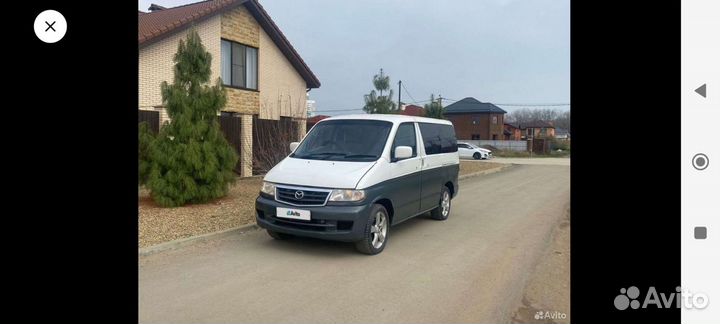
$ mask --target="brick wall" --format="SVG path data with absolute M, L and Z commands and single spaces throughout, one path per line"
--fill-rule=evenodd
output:
M 174 76 L 173 71 L 174 64 L 173 58 L 178 48 L 178 43 L 180 39 L 185 39 L 188 31 L 189 30 L 185 29 L 139 49 L 139 69 L 138 73 L 139 91 L 139 107 L 151 109 L 155 106 L 163 105 L 160 90 L 160 85 L 164 80 L 171 84 Z M 211 79 L 213 84 L 220 75 L 220 40 L 218 36 L 220 33 L 220 16 L 216 16 L 196 24 L 195 27 L 207 51 L 212 54 L 211 71 Z
M 306 118 L 306 112 L 307 108 L 306 103 L 306 88 L 307 84 L 304 80 L 264 30 L 261 30 L 260 35 L 259 64 L 259 74 L 260 108 L 259 118 L 266 119 L 279 119 L 280 116 L 299 118 Z
M 503 114 L 454 114 L 450 115 L 445 115 L 446 119 L 450 120 L 454 125 L 457 138 L 463 140 L 471 140 L 473 135 L 479 135 L 479 140 L 493 140 L 493 135 L 497 135 L 495 139 L 500 140 L 504 139 L 503 132 L 503 128 L 504 118 Z M 493 117 L 497 117 L 497 122 L 493 124 Z
M 244 6 L 240 6 L 236 8 L 226 12 L 221 15 L 221 29 L 220 34 L 222 38 L 246 45 L 254 47 L 260 48 L 260 36 L 261 27 Z M 244 114 L 258 114 L 260 105 L 260 94 L 256 91 L 238 89 L 230 88 L 226 88 L 228 99 L 226 106 L 222 111 L 234 112 Z M 262 79 L 262 74 L 259 70 L 257 78 Z M 261 67 L 262 63 L 258 57 L 258 63 Z M 261 48 L 258 52 L 262 52 Z M 218 56 L 220 52 L 218 49 Z

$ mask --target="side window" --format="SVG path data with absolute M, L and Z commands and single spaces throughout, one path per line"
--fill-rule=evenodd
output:
M 413 153 L 412 157 L 417 156 L 417 148 L 415 128 L 413 123 L 404 123 L 399 126 L 396 134 L 394 140 L 392 148 L 391 155 L 394 159 L 395 148 L 399 146 L 408 146 L 412 148 Z
M 457 152 L 458 146 L 453 127 L 450 125 L 424 123 L 420 123 L 420 129 L 424 144 L 426 154 L 429 155 L 435 154 Z
M 440 140 L 440 130 L 437 124 L 420 123 L 420 129 L 424 145 L 426 155 L 438 154 L 441 153 L 442 146 Z
M 442 149 L 442 153 L 448 153 L 457 152 L 457 141 L 453 126 L 449 125 L 438 125 L 441 127 Z

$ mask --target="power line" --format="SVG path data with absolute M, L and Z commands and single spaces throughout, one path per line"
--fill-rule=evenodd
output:
M 559 103 L 539 104 L 508 104 L 498 103 L 494 103 L 495 105 L 504 106 L 518 106 L 522 107 L 541 106 L 570 106 L 570 104 L 568 103 Z
M 493 103 L 494 105 L 501 106 L 514 106 L 523 107 L 544 106 L 569 106 L 572 104 L 568 103 L 532 103 L 528 104 L 512 103 Z M 444 98 L 442 99 L 451 101 L 455 102 L 460 100 L 448 98 Z
M 405 90 L 408 95 L 413 101 L 413 103 L 418 103 L 407 89 L 404 83 L 401 83 L 402 88 L 405 89 Z

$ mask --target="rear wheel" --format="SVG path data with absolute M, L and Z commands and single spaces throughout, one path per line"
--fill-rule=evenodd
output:
M 441 196 L 438 207 L 431 211 L 431 218 L 438 220 L 446 220 L 450 214 L 451 204 L 451 198 L 449 189 L 447 187 L 443 187 L 443 192 L 442 190 Z
M 481 159 L 481 154 L 479 153 L 474 153 L 473 156 L 473 158 L 477 160 Z
M 355 243 L 356 248 L 359 252 L 370 255 L 374 255 L 383 251 L 387 243 L 389 234 L 390 220 L 387 211 L 383 205 L 375 204 L 372 209 L 364 230 L 364 235 L 363 239 Z
M 282 233 L 274 231 L 268 229 L 267 232 L 273 239 L 280 240 L 284 240 L 288 239 L 292 237 L 292 235 L 284 233 Z

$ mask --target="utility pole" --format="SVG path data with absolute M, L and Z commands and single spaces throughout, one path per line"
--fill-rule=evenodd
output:
M 443 98 L 441 94 L 439 94 L 438 101 L 438 102 L 440 106 L 441 108 L 442 106 L 442 100 Z
M 398 111 L 402 110 L 401 109 L 401 88 L 402 82 L 400 79 L 398 82 Z

